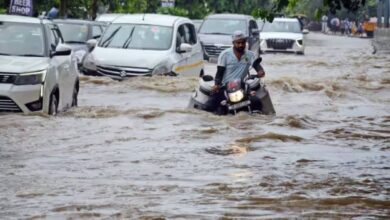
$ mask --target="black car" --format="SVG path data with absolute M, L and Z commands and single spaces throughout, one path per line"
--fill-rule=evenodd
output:
M 215 14 L 207 17 L 204 20 L 198 31 L 198 35 L 202 45 L 204 53 L 204 60 L 216 60 L 221 52 L 226 49 L 232 47 L 232 36 L 235 31 L 240 30 L 248 36 L 247 49 L 253 51 L 258 57 L 260 53 L 260 44 L 259 31 L 258 26 L 254 18 L 251 16 L 239 14 Z
M 92 39 L 96 39 L 100 38 L 104 30 L 106 24 L 101 22 L 91 21 L 72 19 L 57 19 L 53 21 L 58 25 L 64 39 L 65 43 L 71 47 L 74 52 L 77 59 L 77 62 L 80 67 L 84 58 L 88 51 L 86 44 L 88 40 Z

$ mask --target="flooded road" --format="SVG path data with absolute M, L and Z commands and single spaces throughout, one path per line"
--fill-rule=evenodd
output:
M 218 116 L 195 110 L 186 109 L 191 93 L 198 81 L 196 76 L 134 78 L 120 83 L 103 77 L 82 77 L 79 99 L 79 107 L 54 117 L 39 115 L 0 115 L 0 219 L 250 219 L 273 218 L 325 218 L 388 219 L 390 215 L 390 55 L 372 55 L 370 40 L 309 33 L 305 56 L 287 54 L 263 54 L 263 66 L 266 71 L 266 80 L 277 114 L 273 116 L 250 116 L 244 113 L 234 116 Z M 206 64 L 206 73 L 215 73 L 215 64 Z

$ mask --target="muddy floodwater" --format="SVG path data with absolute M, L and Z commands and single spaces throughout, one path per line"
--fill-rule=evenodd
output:
M 390 55 L 372 55 L 371 40 L 309 33 L 306 54 L 302 56 L 291 54 L 266 54 L 262 56 L 266 75 L 265 82 L 268 86 L 277 114 L 273 116 L 252 116 L 242 113 L 235 116 L 218 116 L 186 108 L 191 94 L 198 81 L 197 76 L 159 77 L 133 78 L 120 82 L 107 78 L 82 76 L 78 107 L 54 117 L 40 115 L 0 114 L 0 219 L 262 219 L 287 218 L 390 219 Z M 206 73 L 215 73 L 215 64 L 206 64 Z

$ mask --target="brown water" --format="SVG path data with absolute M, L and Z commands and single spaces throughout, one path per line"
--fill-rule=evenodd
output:
M 328 36 L 310 33 L 306 56 L 286 54 L 267 54 L 263 56 L 263 65 L 267 74 L 266 81 L 277 112 L 276 116 L 251 116 L 244 114 L 222 117 L 199 111 L 186 109 L 192 89 L 197 85 L 197 76 L 134 78 L 121 83 L 107 78 L 82 77 L 79 107 L 55 117 L 40 115 L 0 115 L 0 219 L 218 219 L 301 218 L 324 218 L 389 219 L 390 213 L 390 56 L 373 56 L 369 40 Z M 214 73 L 215 65 L 207 64 L 205 72 Z

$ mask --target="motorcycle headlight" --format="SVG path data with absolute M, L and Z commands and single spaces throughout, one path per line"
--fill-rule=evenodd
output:
M 15 85 L 34 85 L 43 83 L 45 79 L 46 75 L 46 70 L 42 70 L 42 71 L 31 72 L 27 73 L 23 73 L 17 76 L 16 80 L 14 82 Z
M 79 50 L 75 52 L 76 60 L 77 58 L 77 63 L 80 64 L 82 62 L 83 58 L 86 53 L 84 50 Z
M 241 101 L 244 97 L 244 94 L 242 90 L 238 90 L 238 91 L 231 93 L 228 94 L 229 98 L 230 101 L 233 102 L 237 102 Z
M 96 65 L 96 61 L 92 53 L 89 53 L 86 57 L 83 63 L 83 66 L 87 69 L 91 70 L 95 70 L 95 71 L 97 70 Z
M 170 72 L 168 68 L 164 65 L 160 65 L 153 69 L 152 75 L 164 75 L 169 73 Z

